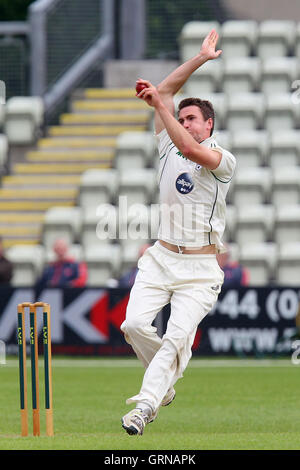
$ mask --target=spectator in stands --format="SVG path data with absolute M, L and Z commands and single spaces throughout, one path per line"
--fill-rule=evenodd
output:
M 53 243 L 53 250 L 56 256 L 55 260 L 45 267 L 44 271 L 41 278 L 38 283 L 38 288 L 49 287 L 82 287 L 86 285 L 87 277 L 87 267 L 85 263 L 81 262 L 76 262 L 69 254 L 69 247 L 67 242 L 63 239 L 59 238 Z
M 139 267 L 135 266 L 127 272 L 120 278 L 118 283 L 118 287 L 130 287 L 130 289 L 133 285 L 138 271 L 138 268 Z M 138 254 L 138 259 L 143 255 L 147 248 L 148 248 L 152 245 L 149 244 L 143 244 L 140 248 Z
M 217 258 L 219 265 L 224 272 L 224 279 L 223 288 L 236 288 L 242 286 L 247 286 L 249 283 L 249 274 L 248 270 L 237 262 L 231 260 L 231 255 L 230 248 L 227 244 L 227 251 L 221 254 L 217 254 Z
M 4 252 L 3 241 L 1 237 L 0 238 L 0 284 L 9 284 L 12 278 L 13 272 L 13 266 L 11 262 L 6 258 Z

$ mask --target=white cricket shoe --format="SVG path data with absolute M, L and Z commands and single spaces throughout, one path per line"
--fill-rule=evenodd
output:
M 121 423 L 122 421 L 122 426 L 126 431 L 130 435 L 142 435 L 145 427 L 149 420 L 149 416 L 151 415 L 151 411 L 149 408 L 149 413 L 138 408 L 136 408 L 131 411 L 122 417 Z
M 174 388 L 172 387 L 171 387 L 163 399 L 160 406 L 167 406 L 171 404 L 171 402 L 175 399 L 176 393 Z M 149 423 L 152 423 L 156 418 L 158 414 L 159 410 L 160 407 L 150 416 Z

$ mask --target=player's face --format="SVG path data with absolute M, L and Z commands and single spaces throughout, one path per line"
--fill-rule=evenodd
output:
M 199 143 L 210 136 L 212 125 L 212 119 L 210 118 L 205 121 L 203 117 L 202 113 L 198 106 L 192 105 L 184 108 L 180 110 L 178 120 L 181 125 L 188 131 L 195 140 Z

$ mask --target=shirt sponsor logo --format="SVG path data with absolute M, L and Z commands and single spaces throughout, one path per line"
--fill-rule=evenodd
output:
M 179 193 L 183 194 L 187 194 L 191 192 L 194 187 L 194 184 L 190 175 L 188 174 L 190 173 L 183 173 L 179 175 L 176 181 L 176 188 Z

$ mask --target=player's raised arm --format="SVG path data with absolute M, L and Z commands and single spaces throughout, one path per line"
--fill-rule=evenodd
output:
M 170 113 L 174 115 L 175 110 L 173 98 L 192 74 L 196 70 L 209 60 L 217 59 L 223 51 L 219 50 L 216 51 L 216 47 L 219 36 L 217 32 L 213 29 L 205 38 L 198 54 L 179 66 L 160 83 L 157 87 L 159 93 L 164 104 Z M 155 110 L 155 129 L 157 134 L 161 132 L 165 127 L 165 125 L 156 109 Z M 139 78 L 138 82 L 145 83 L 147 82 Z
M 177 68 L 170 74 L 159 84 L 157 88 L 161 96 L 168 95 L 174 96 L 181 88 L 191 75 L 196 70 L 209 60 L 212 60 L 218 58 L 222 52 L 222 50 L 217 50 L 216 52 L 216 47 L 219 36 L 217 32 L 213 29 L 206 37 L 203 42 L 200 50 L 198 54 L 185 62 Z

